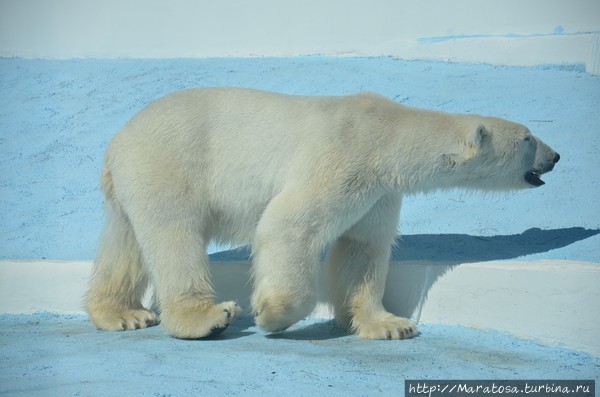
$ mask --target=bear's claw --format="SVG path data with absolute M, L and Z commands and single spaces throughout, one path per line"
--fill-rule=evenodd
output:
M 218 325 L 212 328 L 207 335 L 201 338 L 201 339 L 210 338 L 217 336 L 227 329 L 236 313 L 235 312 L 233 316 L 229 309 L 224 309 L 223 312 L 223 318 L 224 322 L 222 325 Z M 237 312 L 237 309 L 240 307 L 236 305 L 237 307 L 233 309 Z

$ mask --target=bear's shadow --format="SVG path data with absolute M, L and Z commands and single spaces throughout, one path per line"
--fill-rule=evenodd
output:
M 447 272 L 460 264 L 512 259 L 528 255 L 537 254 L 564 247 L 599 234 L 600 230 L 573 227 L 569 228 L 546 230 L 532 228 L 520 234 L 492 236 L 474 236 L 463 234 L 433 234 L 405 235 L 397 238 L 391 257 L 391 264 L 384 299 L 384 304 L 388 310 L 400 316 L 418 318 L 420 305 L 435 282 Z M 269 337 L 274 338 L 285 338 L 303 340 L 313 340 L 338 338 L 347 335 L 344 331 L 336 327 L 334 322 L 329 321 L 292 329 Z M 245 274 L 238 274 L 232 281 L 231 272 L 215 274 L 215 282 L 219 296 L 225 299 L 231 299 L 230 291 L 235 290 L 235 298 L 247 309 L 252 286 Z M 210 256 L 213 268 L 225 267 L 227 262 L 250 262 L 250 247 L 242 247 L 233 250 L 217 253 Z M 219 278 L 227 278 L 227 291 L 218 289 Z
M 544 230 L 537 228 L 531 228 L 520 234 L 510 235 L 484 236 L 474 236 L 463 234 L 427 234 L 402 236 L 397 239 L 391 257 L 391 261 L 405 261 L 409 260 L 420 261 L 451 262 L 467 263 L 511 259 L 527 255 L 537 254 L 564 247 L 598 234 L 600 230 L 588 229 L 580 227 L 573 227 L 560 229 Z
M 512 259 L 522 256 L 545 252 L 563 247 L 599 234 L 600 230 L 580 227 L 545 230 L 537 228 L 531 228 L 520 234 L 488 236 L 475 236 L 464 234 L 430 234 L 404 235 L 398 237 L 391 255 L 391 261 L 415 261 L 456 262 L 467 263 L 508 259 Z M 216 253 L 210 255 L 211 262 L 250 261 L 251 252 L 249 245 L 234 249 Z
M 399 237 L 391 255 L 391 264 L 386 286 L 386 290 L 383 302 L 387 309 L 398 315 L 418 320 L 420 316 L 420 309 L 428 293 L 437 280 L 450 270 L 462 264 L 480 262 L 514 259 L 528 255 L 537 254 L 564 247 L 598 234 L 600 230 L 573 227 L 560 229 L 544 230 L 537 228 L 529 229 L 520 234 L 491 236 L 473 236 L 464 234 L 412 235 Z

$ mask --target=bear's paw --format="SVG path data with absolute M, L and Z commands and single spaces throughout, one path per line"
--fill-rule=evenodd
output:
M 110 331 L 120 331 L 142 329 L 156 325 L 160 323 L 158 316 L 154 313 L 145 309 L 128 309 L 116 312 L 114 311 L 101 312 L 95 315 L 92 315 L 92 320 L 98 329 Z
M 162 319 L 162 324 L 171 335 L 177 338 L 184 339 L 198 339 L 216 336 L 225 330 L 237 315 L 239 315 L 242 311 L 241 307 L 234 301 L 230 301 L 217 304 L 202 302 L 183 304 L 168 306 L 163 306 Z
M 353 326 L 354 332 L 360 339 L 379 339 L 396 340 L 412 338 L 419 333 L 416 325 L 411 321 L 402 317 L 395 316 L 389 313 L 385 313 L 384 315 L 376 316 L 368 320 L 359 322 L 353 320 Z

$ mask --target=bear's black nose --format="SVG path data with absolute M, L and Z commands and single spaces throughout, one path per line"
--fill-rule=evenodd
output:
M 557 153 L 556 153 L 553 159 L 553 162 L 556 163 L 560 160 L 560 155 Z

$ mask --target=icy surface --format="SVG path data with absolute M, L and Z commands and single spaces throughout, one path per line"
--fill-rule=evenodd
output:
M 84 316 L 73 316 L 41 313 L 29 316 L 0 314 L 0 394 L 31 396 L 105 396 L 128 395 L 136 396 L 287 395 L 311 396 L 318 395 L 346 396 L 351 395 L 404 395 L 404 379 L 591 379 L 600 380 L 600 359 L 561 348 L 548 348 L 492 331 L 478 331 L 457 326 L 423 325 L 421 337 L 401 342 L 359 340 L 344 333 L 331 322 L 306 320 L 293 327 L 289 332 L 275 336 L 267 336 L 255 328 L 249 319 L 239 319 L 220 339 L 196 341 L 177 340 L 166 335 L 160 327 L 132 332 L 101 332 L 94 329 Z

